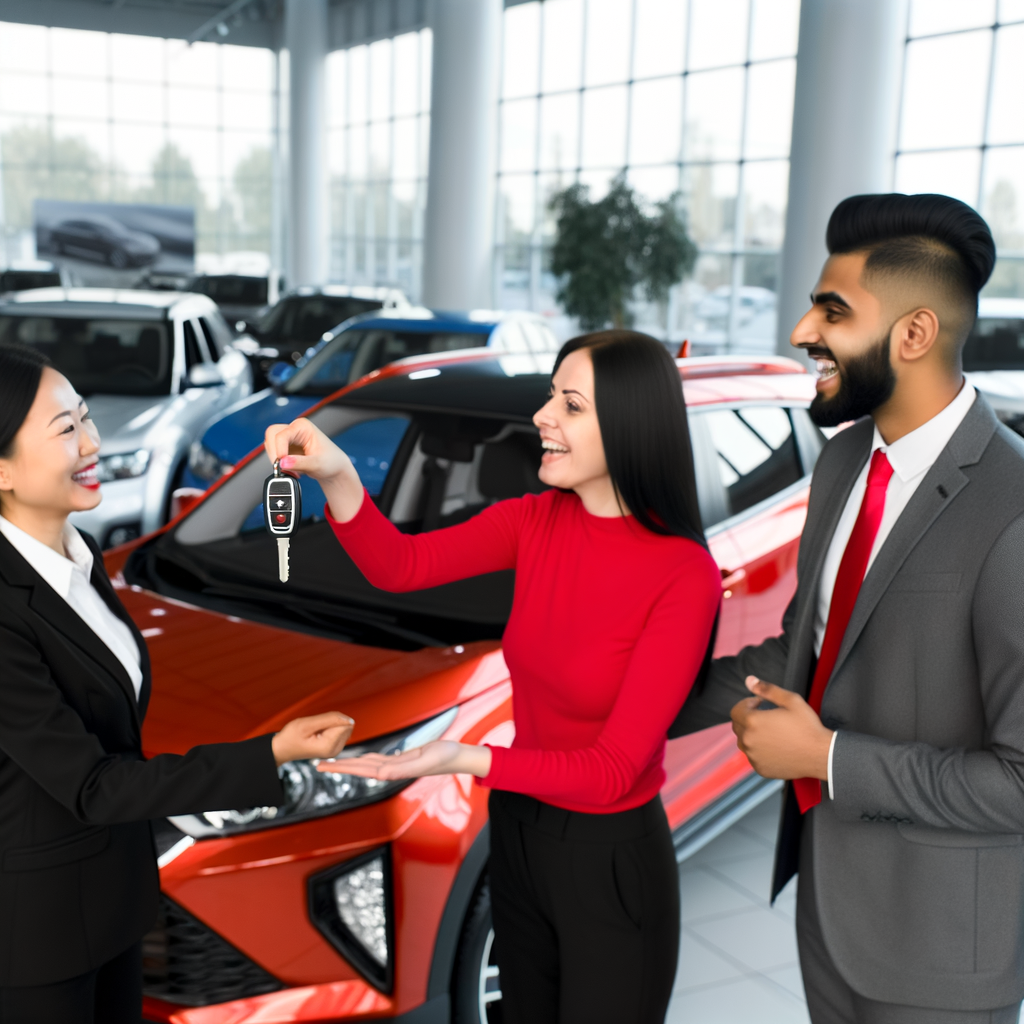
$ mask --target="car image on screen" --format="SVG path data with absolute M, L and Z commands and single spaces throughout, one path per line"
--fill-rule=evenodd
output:
M 161 250 L 160 244 L 154 236 L 146 232 L 131 230 L 112 217 L 90 214 L 62 220 L 50 230 L 50 248 L 58 255 L 66 255 L 105 263 L 116 269 L 148 266 L 156 260 Z

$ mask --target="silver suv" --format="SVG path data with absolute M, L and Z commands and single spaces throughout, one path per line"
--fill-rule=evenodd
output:
M 16 293 L 0 299 L 0 343 L 23 343 L 43 351 L 86 399 L 102 440 L 98 465 L 104 500 L 96 509 L 72 515 L 76 525 L 92 534 L 105 547 L 124 543 L 161 526 L 167 520 L 172 495 L 186 463 L 189 446 L 224 409 L 252 392 L 252 375 L 248 359 L 236 349 L 233 334 L 213 301 L 204 295 L 183 293 L 51 288 Z

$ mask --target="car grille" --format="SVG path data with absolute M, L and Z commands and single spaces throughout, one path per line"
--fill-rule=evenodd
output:
M 282 984 L 226 941 L 162 893 L 157 925 L 143 939 L 143 973 L 145 994 L 168 1002 L 191 1006 L 203 1006 L 267 993 L 281 989 Z

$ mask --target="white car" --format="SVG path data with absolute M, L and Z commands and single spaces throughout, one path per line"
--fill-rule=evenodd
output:
M 187 293 L 81 288 L 46 288 L 12 294 L 0 299 L 0 343 L 29 344 L 46 355 L 86 399 L 102 438 L 98 468 L 104 499 L 96 509 L 71 516 L 76 525 L 92 534 L 104 548 L 124 543 L 159 528 L 167 519 L 173 490 L 179 485 L 191 443 L 201 437 L 208 424 L 229 406 L 252 393 L 252 374 L 248 358 L 235 348 L 233 334 L 213 301 L 207 296 Z
M 992 405 L 1001 419 L 1020 433 L 1024 433 L 1024 299 L 1012 298 L 982 298 L 979 302 L 978 320 L 964 348 L 963 363 L 966 377 Z

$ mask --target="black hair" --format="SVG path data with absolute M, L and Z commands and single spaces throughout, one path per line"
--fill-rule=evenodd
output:
M 843 200 L 832 213 L 826 232 L 828 253 L 836 255 L 867 250 L 865 273 L 920 274 L 930 278 L 955 297 L 967 313 L 959 341 L 965 339 L 976 317 L 978 294 L 991 275 L 996 259 L 995 245 L 988 225 L 978 213 L 966 204 L 949 196 L 934 194 L 907 195 L 895 193 L 858 195 Z
M 700 515 L 687 414 L 679 372 L 665 346 L 649 335 L 627 330 L 609 330 L 582 335 L 563 344 L 554 366 L 553 374 L 570 353 L 585 348 L 590 351 L 595 381 L 594 399 L 609 472 L 620 500 L 642 526 L 656 534 L 688 537 L 707 547 Z
M 21 345 L 3 344 L 0 348 L 0 458 L 11 458 L 14 452 L 14 441 L 29 412 L 38 391 L 43 369 L 53 364 L 47 357 L 33 348 Z

